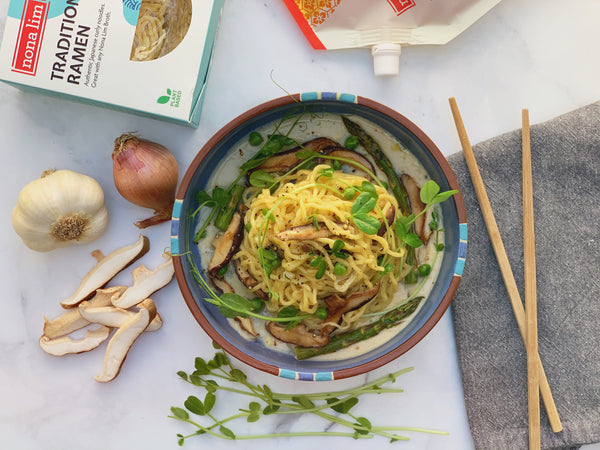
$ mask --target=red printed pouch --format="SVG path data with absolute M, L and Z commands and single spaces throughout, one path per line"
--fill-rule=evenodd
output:
M 314 49 L 327 50 L 364 47 L 372 50 L 375 75 L 390 75 L 398 73 L 401 47 L 406 45 L 445 44 L 465 30 L 497 4 L 499 0 L 318 0 L 283 0 L 295 20 L 311 45 Z

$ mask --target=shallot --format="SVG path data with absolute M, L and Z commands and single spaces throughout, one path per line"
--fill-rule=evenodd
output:
M 136 227 L 143 228 L 170 220 L 174 202 L 178 179 L 178 164 L 173 154 L 163 145 L 144 139 L 132 133 L 125 133 L 116 139 L 112 155 L 113 165 L 113 177 L 116 188 L 123 197 L 135 205 L 153 209 L 155 215 L 135 223 Z

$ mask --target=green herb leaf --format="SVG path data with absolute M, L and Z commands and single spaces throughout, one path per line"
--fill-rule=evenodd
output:
M 320 230 L 320 226 L 318 221 L 317 214 L 314 214 L 310 216 L 305 220 L 309 220 L 313 222 L 312 223 L 314 227 L 316 230 Z
M 203 403 L 200 399 L 195 396 L 190 396 L 185 400 L 184 405 L 186 409 L 195 414 L 200 415 L 205 415 L 206 411 Z
M 274 270 L 281 266 L 282 262 L 279 256 L 275 250 L 259 248 L 258 251 L 259 259 L 261 262 L 266 275 L 268 278 Z
M 420 198 L 423 203 L 428 204 L 432 202 L 434 198 L 438 193 L 440 189 L 439 185 L 433 180 L 428 180 L 422 187 L 420 191 Z
M 231 375 L 232 379 L 238 382 L 242 382 L 246 380 L 247 377 L 246 376 L 243 371 L 242 371 L 238 369 L 232 369 L 230 372 L 230 377 Z
M 443 202 L 459 191 L 455 190 L 451 190 L 439 193 L 440 189 L 438 184 L 432 180 L 428 180 L 422 187 L 420 191 L 420 197 L 422 202 L 426 204 L 435 204 Z
M 182 371 L 178 371 L 177 374 L 179 377 L 186 381 L 188 380 L 188 376 L 186 372 Z
M 207 414 L 211 411 L 214 406 L 216 402 L 216 397 L 213 392 L 208 392 L 204 400 L 204 407 Z
M 315 404 L 306 396 L 301 395 L 299 396 L 294 396 L 292 397 L 292 401 L 296 402 L 304 408 L 307 409 L 311 409 L 315 407 Z
M 298 311 L 295 307 L 291 306 L 286 306 L 279 311 L 277 315 L 278 318 L 294 318 L 298 316 Z
M 250 184 L 255 187 L 262 188 L 268 187 L 272 185 L 275 180 L 274 176 L 270 173 L 264 170 L 256 170 L 251 173 L 249 179 Z
M 314 151 L 310 150 L 303 150 L 296 152 L 295 155 L 298 159 L 302 160 L 306 160 L 310 158 L 315 158 L 320 156 L 320 154 Z
M 321 176 L 326 176 L 324 177 L 332 178 L 334 174 L 334 170 L 332 167 L 328 167 L 319 171 L 319 177 L 317 177 L 317 179 Z
M 342 239 L 338 239 L 336 240 L 335 240 L 333 245 L 331 249 L 331 254 L 341 259 L 347 259 L 349 255 L 349 254 L 342 250 L 344 249 L 345 243 Z
M 411 230 L 410 226 L 414 219 L 414 215 L 409 215 L 411 216 L 399 217 L 394 224 L 394 230 L 399 239 L 400 239 L 408 245 L 412 247 L 416 248 L 420 247 L 423 243 L 417 234 L 410 231 Z
M 194 373 L 190 375 L 190 381 L 193 385 L 198 386 L 202 386 L 203 382 L 201 374 Z
M 336 240 L 335 240 L 331 250 L 332 254 L 336 255 L 338 253 L 344 248 L 345 244 L 345 243 L 343 240 L 339 239 Z
M 363 417 L 359 417 L 355 420 L 357 420 L 357 424 L 356 425 L 363 428 L 366 428 L 366 430 L 362 429 L 359 429 L 355 428 L 358 434 L 368 434 L 372 427 L 371 422 L 367 419 Z
M 200 358 L 201 357 L 196 357 L 194 366 L 197 372 L 201 375 L 205 375 L 210 373 L 210 369 L 209 369 L 207 364 L 204 359 Z
M 357 213 L 352 216 L 352 219 L 357 228 L 367 234 L 372 235 L 376 234 L 381 226 L 381 224 L 378 219 L 368 214 L 364 213 Z
M 440 193 L 436 195 L 432 202 L 429 204 L 434 204 L 441 203 L 445 201 L 455 194 L 458 193 L 458 190 L 448 190 L 450 191 L 445 191 Z
M 229 202 L 231 197 L 223 188 L 219 187 L 215 187 L 213 190 L 213 195 L 212 197 L 217 206 L 224 207 L 226 207 Z
M 235 441 L 236 437 L 232 430 L 222 425 L 219 427 L 219 431 L 225 436 Z
M 414 248 L 417 248 L 424 244 L 423 243 L 419 236 L 415 233 L 408 233 L 404 236 L 403 240 L 406 244 Z
M 206 191 L 202 190 L 203 191 L 198 191 L 196 194 L 196 200 L 200 206 L 214 206 L 215 203 L 212 198 Z
M 178 418 L 178 419 L 187 420 L 189 419 L 189 415 L 188 412 L 181 408 L 177 407 L 171 407 L 170 409 L 174 416 Z
M 257 422 L 260 418 L 260 413 L 256 412 L 251 412 L 247 417 L 246 421 L 250 423 Z
M 375 202 L 378 198 L 378 195 L 374 185 L 372 183 L 365 181 L 363 181 L 361 187 L 361 188 L 363 192 L 368 193 L 375 199 Z
M 256 411 L 260 411 L 261 407 L 259 403 L 257 402 L 250 402 L 249 405 L 249 410 L 254 412 Z
M 341 414 L 346 414 L 359 402 L 358 398 L 354 397 L 349 398 L 342 402 L 339 398 L 327 398 L 327 402 L 330 406 L 332 410 Z
M 237 315 L 242 316 L 251 310 L 251 305 L 249 301 L 245 298 L 238 294 L 232 293 L 225 293 L 221 295 L 220 299 L 223 307 L 228 309 L 232 311 Z
M 322 256 L 317 256 L 311 260 L 310 265 L 311 267 L 316 268 L 317 268 L 317 272 L 315 274 L 315 278 L 317 279 L 321 279 L 324 275 L 326 271 L 327 266 L 325 261 Z
M 267 415 L 276 413 L 280 408 L 280 406 L 278 405 L 267 405 L 263 410 L 263 415 Z
M 368 213 L 372 211 L 376 204 L 376 199 L 368 192 L 363 192 L 356 198 L 351 208 L 351 214 L 353 215 L 360 214 L 364 214 Z

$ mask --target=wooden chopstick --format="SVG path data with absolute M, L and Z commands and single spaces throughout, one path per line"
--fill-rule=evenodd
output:
M 529 428 L 529 448 L 533 450 L 541 448 L 540 423 L 539 386 L 539 374 L 537 361 L 538 353 L 537 302 L 536 283 L 536 269 L 534 227 L 533 193 L 529 117 L 528 109 L 522 109 L 522 175 L 523 229 L 524 279 L 525 311 L 527 324 L 526 329 L 528 404 Z
M 455 98 L 449 98 L 450 105 L 466 161 L 482 213 L 501 272 L 522 339 L 526 343 L 526 315 L 514 277 L 486 191 L 469 139 L 456 102 Z M 560 432 L 563 428 L 541 360 L 538 353 L 536 357 L 539 373 L 539 388 L 552 430 L 556 433 Z

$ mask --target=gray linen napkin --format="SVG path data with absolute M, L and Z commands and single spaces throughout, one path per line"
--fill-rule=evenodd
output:
M 531 128 L 537 280 L 539 351 L 564 429 L 561 433 L 552 433 L 542 405 L 542 448 L 565 448 L 600 441 L 600 101 Z M 468 229 L 468 253 L 463 280 L 451 307 L 469 422 L 476 449 L 526 449 L 528 445 L 526 354 L 508 298 L 462 152 L 448 158 L 462 190 L 467 211 Z M 521 151 L 521 129 L 476 145 L 474 151 L 522 299 L 524 282 L 523 273 Z M 535 111 L 530 111 L 531 122 L 535 123 Z

